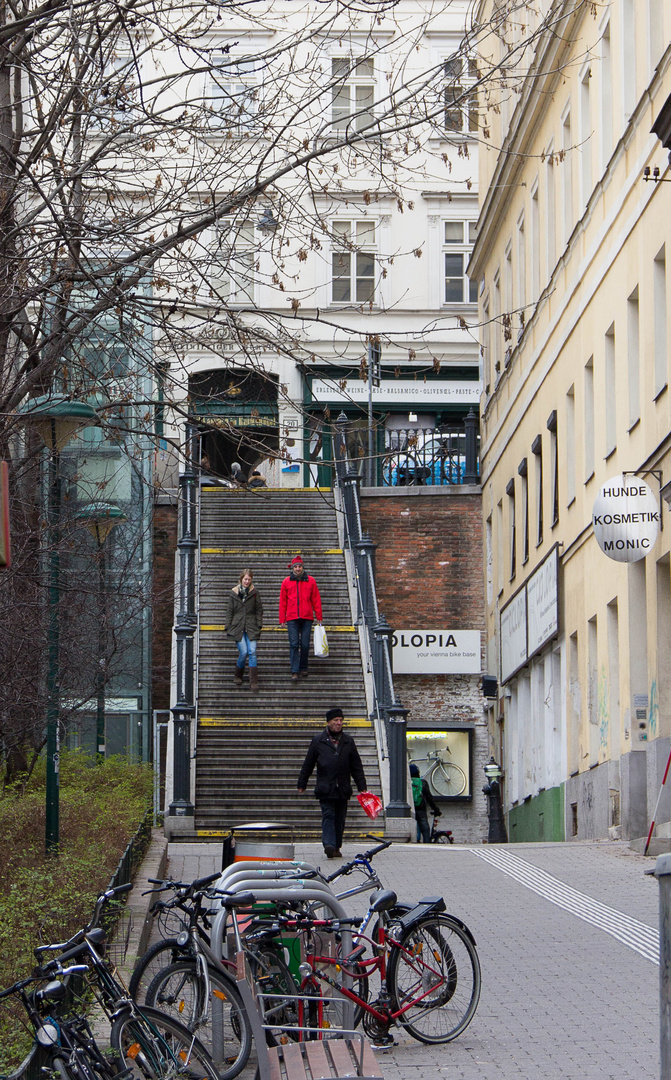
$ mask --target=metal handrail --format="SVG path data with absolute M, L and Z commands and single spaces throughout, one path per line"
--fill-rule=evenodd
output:
M 360 476 L 356 470 L 349 467 L 346 434 L 347 417 L 341 413 L 336 422 L 334 436 L 334 455 L 336 483 L 342 494 L 345 546 L 352 553 L 355 569 L 355 585 L 358 608 L 358 621 L 365 626 L 364 637 L 370 659 L 373 688 L 373 714 L 386 733 L 390 771 L 390 801 L 386 811 L 394 816 L 409 817 L 411 813 L 407 799 L 407 781 L 406 710 L 397 699 L 394 686 L 391 653 L 392 629 L 379 611 L 376 592 L 373 556 L 376 544 L 363 533 L 359 499 Z

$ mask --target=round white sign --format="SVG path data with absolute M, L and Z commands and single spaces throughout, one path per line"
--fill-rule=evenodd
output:
M 660 505 L 654 493 L 647 483 L 633 475 L 624 476 L 620 475 L 609 479 L 601 488 L 594 502 L 592 521 L 595 537 L 601 549 L 608 557 L 621 562 L 633 562 L 644 558 L 651 550 L 657 538 L 660 526 Z

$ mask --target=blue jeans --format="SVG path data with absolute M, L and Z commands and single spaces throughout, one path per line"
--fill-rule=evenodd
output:
M 238 654 L 237 666 L 241 669 L 244 668 L 247 657 L 249 658 L 249 667 L 253 668 L 257 666 L 257 661 L 256 652 L 257 644 L 256 640 L 251 641 L 245 631 L 241 640 L 237 642 Z
M 287 621 L 290 651 L 290 662 L 291 672 L 307 671 L 308 663 L 308 658 L 312 620 L 304 619 L 295 619 Z
M 322 842 L 324 847 L 331 846 L 340 851 L 342 843 L 347 811 L 347 799 L 328 799 L 320 799 L 322 818 Z

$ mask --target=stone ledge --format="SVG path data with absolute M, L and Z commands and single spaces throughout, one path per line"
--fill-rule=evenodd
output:
M 648 857 L 656 857 L 661 854 L 671 852 L 671 838 L 667 837 L 653 837 L 650 842 L 647 854 Z M 630 849 L 640 854 L 644 853 L 647 840 L 647 837 L 642 837 L 630 841 L 629 845 Z

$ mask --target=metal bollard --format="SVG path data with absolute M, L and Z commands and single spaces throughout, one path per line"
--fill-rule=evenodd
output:
M 659 920 L 660 942 L 660 1036 L 661 1080 L 671 1077 L 671 852 L 658 856 L 654 869 L 646 872 L 653 873 L 659 883 Z

